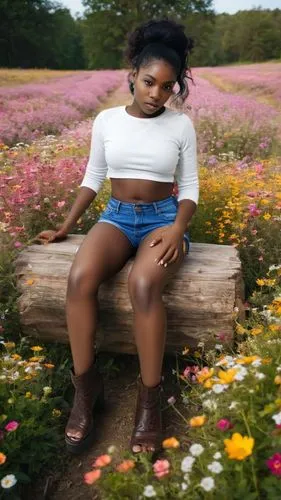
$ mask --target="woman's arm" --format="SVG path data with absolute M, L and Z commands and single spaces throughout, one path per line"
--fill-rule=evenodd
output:
M 199 196 L 199 185 L 197 161 L 197 153 L 196 134 L 192 122 L 187 115 L 181 142 L 181 147 L 178 164 L 176 170 L 175 176 L 178 186 L 178 199 L 179 203 L 177 216 L 175 222 L 175 226 L 185 232 L 190 221 L 196 209 Z

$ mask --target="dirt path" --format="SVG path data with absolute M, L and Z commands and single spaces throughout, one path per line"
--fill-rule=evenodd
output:
M 32 493 L 28 495 L 28 500 L 90 500 L 99 499 L 94 491 L 82 482 L 84 473 L 90 470 L 90 466 L 98 455 L 105 453 L 110 445 L 114 445 L 121 451 L 128 449 L 134 418 L 138 370 L 138 361 L 137 356 L 127 355 L 118 355 L 115 361 L 120 370 L 115 377 L 105 381 L 106 407 L 104 411 L 96 416 L 96 434 L 94 443 L 91 449 L 86 453 L 77 457 L 66 454 L 63 460 L 65 465 L 64 470 L 55 472 L 39 481 Z M 167 356 L 164 363 L 163 373 L 165 378 L 163 405 L 163 416 L 165 432 L 165 436 L 185 436 L 186 428 L 185 423 L 166 402 L 171 395 L 176 395 L 178 388 L 172 372 L 176 365 L 175 358 Z M 121 84 L 121 88 L 114 91 L 99 109 L 103 109 L 119 105 L 128 104 L 132 101 L 129 93 L 122 90 L 125 86 Z

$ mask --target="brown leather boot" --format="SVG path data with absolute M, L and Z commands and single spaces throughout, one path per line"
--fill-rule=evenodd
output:
M 75 389 L 75 393 L 72 410 L 65 430 L 65 439 L 67 450 L 73 453 L 78 454 L 86 450 L 91 445 L 94 436 L 93 421 L 93 410 L 104 406 L 104 390 L 103 379 L 97 368 L 96 363 L 94 363 L 87 372 L 78 376 L 74 375 L 73 370 L 71 372 L 71 379 Z M 79 431 L 82 437 L 72 437 L 67 434 Z
M 161 448 L 162 440 L 162 427 L 161 404 L 161 397 L 162 387 L 161 383 L 154 387 L 150 388 L 143 385 L 141 377 L 139 375 L 138 386 L 138 390 L 136 410 L 134 430 L 132 434 L 130 446 L 132 451 L 134 446 L 144 446 L 148 449 L 152 448 L 156 451 Z

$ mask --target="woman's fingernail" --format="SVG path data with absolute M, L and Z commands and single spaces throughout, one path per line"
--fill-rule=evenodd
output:
M 167 263 L 166 264 L 165 262 L 164 267 L 167 267 Z
M 162 259 L 160 262 L 162 266 L 164 262 L 163 261 Z

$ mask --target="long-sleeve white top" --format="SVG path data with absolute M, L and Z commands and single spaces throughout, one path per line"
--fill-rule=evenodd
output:
M 162 182 L 178 182 L 178 201 L 188 199 L 198 203 L 199 189 L 196 143 L 196 134 L 191 120 L 185 113 L 167 108 L 160 116 L 147 118 L 140 118 L 130 115 L 126 110 L 126 106 L 118 106 L 113 108 L 105 109 L 98 114 L 93 123 L 90 153 L 84 177 L 81 185 L 92 189 L 97 193 L 106 177 L 115 178 L 141 179 Z

